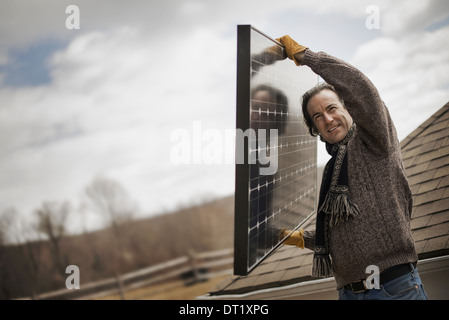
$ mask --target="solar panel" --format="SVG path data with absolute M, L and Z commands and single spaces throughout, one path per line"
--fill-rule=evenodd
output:
M 237 74 L 237 110 L 236 155 L 235 220 L 234 255 L 234 275 L 246 275 L 279 246 L 284 239 L 279 239 L 280 231 L 284 228 L 292 231 L 299 228 L 316 211 L 317 183 L 317 139 L 309 135 L 304 123 L 301 108 L 301 97 L 305 91 L 317 84 L 318 78 L 308 67 L 298 67 L 290 60 L 286 58 L 283 48 L 278 42 L 268 37 L 250 25 L 238 25 Z

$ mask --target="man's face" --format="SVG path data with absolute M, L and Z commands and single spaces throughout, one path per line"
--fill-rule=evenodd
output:
M 344 139 L 353 123 L 353 120 L 349 113 L 343 105 L 336 93 L 331 90 L 324 89 L 310 99 L 307 106 L 307 110 L 312 119 L 315 126 L 323 139 L 331 144 L 337 143 Z

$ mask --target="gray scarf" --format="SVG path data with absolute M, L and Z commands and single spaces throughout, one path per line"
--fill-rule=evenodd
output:
M 315 277 L 323 278 L 332 276 L 332 264 L 329 253 L 329 244 L 328 237 L 329 229 L 341 222 L 359 214 L 357 206 L 351 202 L 349 195 L 348 181 L 347 150 L 347 144 L 353 135 L 356 127 L 354 123 L 343 140 L 333 145 L 326 143 L 326 148 L 328 152 L 332 157 L 326 165 L 324 171 L 321 186 L 316 224 L 315 247 L 312 271 L 312 276 Z

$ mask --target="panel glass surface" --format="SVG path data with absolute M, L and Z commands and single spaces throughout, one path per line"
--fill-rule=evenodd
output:
M 316 211 L 317 181 L 317 139 L 310 135 L 304 123 L 301 108 L 301 95 L 317 83 L 317 76 L 307 67 L 298 67 L 290 60 L 285 58 L 285 53 L 279 44 L 253 28 L 250 28 L 250 40 L 249 87 L 247 110 L 247 127 L 243 128 L 242 121 L 239 129 L 247 133 L 248 145 L 247 176 L 236 176 L 236 189 L 247 188 L 247 206 L 240 206 L 236 202 L 236 223 L 245 223 L 247 228 L 235 228 L 241 230 L 246 229 L 246 235 L 236 236 L 235 240 L 245 243 L 246 249 L 236 244 L 235 250 L 246 250 L 246 254 L 237 253 L 236 257 L 244 257 L 246 261 L 240 258 L 235 263 L 245 264 L 246 274 L 278 247 L 282 240 L 278 237 L 282 229 L 295 230 Z M 243 266 L 234 269 L 242 273 Z M 238 108 L 246 108 L 241 102 Z M 237 134 L 237 148 L 239 145 L 239 135 Z

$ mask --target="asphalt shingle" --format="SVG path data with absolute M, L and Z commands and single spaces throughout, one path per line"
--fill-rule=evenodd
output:
M 449 102 L 405 138 L 401 143 L 403 161 L 413 195 L 414 202 L 411 223 L 411 227 L 417 250 L 420 259 L 449 254 Z M 312 279 L 310 275 L 313 253 L 309 250 L 302 250 L 293 246 L 282 246 L 247 276 L 231 277 L 212 290 L 211 295 L 219 295 L 233 293 L 243 293 L 265 288 L 276 287 Z

